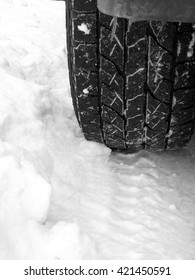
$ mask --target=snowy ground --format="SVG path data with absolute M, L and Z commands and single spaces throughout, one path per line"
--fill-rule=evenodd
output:
M 187 148 L 174 152 L 155 153 L 143 152 L 133 155 L 112 154 L 109 149 L 101 145 L 85 141 L 75 119 L 70 96 L 65 45 L 65 34 L 64 3 L 46 0 L 0 0 L 0 259 L 195 259 L 195 137 Z

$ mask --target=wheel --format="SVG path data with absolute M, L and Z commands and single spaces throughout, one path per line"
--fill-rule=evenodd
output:
M 145 22 L 137 22 L 129 25 L 128 20 L 120 18 L 114 18 L 101 13 L 97 9 L 96 0 L 66 0 L 67 41 L 70 81 L 73 103 L 76 115 L 86 139 L 103 143 L 114 150 L 133 152 L 143 149 L 152 149 L 156 150 L 171 149 L 183 146 L 188 143 L 193 133 L 195 117 L 195 24 L 187 23 Z

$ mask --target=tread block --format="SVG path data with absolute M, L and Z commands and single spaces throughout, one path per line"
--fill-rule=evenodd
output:
M 116 132 L 114 133 L 122 138 L 124 137 L 124 122 L 121 116 L 120 116 L 112 110 L 113 109 L 104 105 L 102 105 L 102 117 L 105 123 L 109 124 L 111 130 L 111 127 L 113 127 L 112 132 L 112 134 L 114 130 Z M 114 125 L 111 124 L 114 123 Z
M 121 70 L 121 72 L 124 65 L 124 58 L 123 60 L 124 54 L 124 44 L 123 40 L 122 40 L 117 37 L 117 32 L 114 38 L 111 43 L 111 32 L 107 29 L 104 27 L 102 27 L 100 31 L 100 43 L 101 53 L 103 54 L 114 62 Z
M 136 47 L 140 52 L 145 53 L 146 53 L 146 47 L 145 43 L 147 39 L 146 31 L 148 23 L 145 21 L 140 22 L 132 23 L 130 29 L 127 33 L 127 46 L 131 48 L 134 47 Z
M 142 23 L 136 23 L 138 24 L 133 23 L 131 27 L 130 32 L 127 33 L 127 51 L 126 74 L 126 97 L 125 95 L 126 100 L 131 100 L 143 94 L 145 81 L 146 81 L 146 55 L 147 47 L 146 42 L 147 44 L 146 35 L 146 23 L 144 22 Z
M 161 102 L 169 103 L 170 99 L 170 95 L 171 87 L 172 87 L 171 83 L 163 79 L 157 81 L 159 82 L 153 84 L 149 78 L 150 82 L 148 82 L 149 87 L 153 94 L 157 99 L 163 101 Z
M 165 145 L 166 134 L 167 132 L 168 126 L 167 117 L 169 113 L 169 107 L 162 103 L 156 100 L 150 95 L 148 97 L 148 103 L 146 117 L 147 127 L 145 143 L 150 146 L 159 149 L 164 149 Z
M 75 75 L 75 76 L 76 96 L 83 96 L 83 98 L 87 98 L 90 96 L 97 96 L 98 94 L 98 85 L 97 81 L 98 77 L 97 73 L 91 72 L 86 73 L 82 71 Z
M 179 26 L 178 31 L 180 34 L 185 33 L 193 33 L 194 30 L 195 32 L 195 25 L 190 23 L 179 23 Z
M 114 110 L 118 112 L 119 115 L 120 113 L 122 117 L 123 114 L 124 106 L 123 100 L 122 91 L 119 92 L 119 91 L 114 90 L 110 87 L 107 86 L 103 84 L 102 86 L 101 95 L 101 102 L 106 105 L 113 108 Z
M 125 150 L 126 148 L 125 141 L 119 138 L 115 137 L 113 137 L 114 135 L 111 137 L 110 137 L 108 132 L 110 131 L 109 126 L 106 124 L 104 124 L 104 126 L 105 136 L 104 134 L 106 144 L 107 146 L 114 150 Z
M 87 100 L 83 98 L 79 97 L 77 99 L 79 111 L 80 122 L 83 132 L 84 133 L 87 140 L 91 140 L 101 142 L 103 142 L 100 124 L 100 119 L 98 102 L 98 98 L 96 97 L 90 99 L 88 98 Z
M 86 114 L 90 114 L 95 112 L 96 114 L 99 110 L 98 104 L 98 100 L 97 97 L 91 98 L 90 97 L 87 101 L 85 98 L 79 97 L 78 98 L 79 109 L 81 110 L 81 115 L 85 115 L 85 112 L 86 110 Z
M 104 135 L 106 144 L 111 147 L 114 148 L 118 148 L 123 149 L 125 148 L 124 131 L 124 123 L 123 119 L 110 108 L 104 105 L 102 105 L 102 118 L 104 123 L 103 126 Z
M 137 133 L 141 133 L 142 135 L 143 131 L 143 127 L 144 125 L 143 120 L 143 116 L 144 115 L 141 114 L 137 115 L 132 118 L 128 118 L 127 121 L 127 131 L 136 132 L 136 134 L 137 136 Z M 129 137 L 127 137 L 127 141 L 130 141 Z M 139 129 L 139 132 L 138 131 Z
M 168 140 L 168 148 L 171 149 L 175 148 L 176 147 L 181 147 L 188 143 L 192 135 L 192 123 L 187 123 L 189 124 L 179 125 L 172 125 L 170 131 L 170 136 Z
M 101 57 L 100 62 L 100 82 L 106 84 L 115 90 L 121 95 L 121 91 L 122 91 L 124 85 L 124 81 L 120 74 L 119 73 L 114 63 L 106 58 L 107 57 Z
M 156 100 L 150 95 L 148 95 L 148 103 L 146 117 L 147 124 L 150 126 L 153 131 L 158 131 L 162 129 L 162 123 L 165 123 L 166 130 L 167 130 L 167 122 L 166 124 L 168 114 L 169 112 L 169 106 L 167 106 L 164 104 Z M 166 135 L 166 131 L 165 132 Z
M 148 62 L 148 84 L 155 97 L 164 102 L 169 102 L 170 97 L 171 83 L 168 81 L 171 79 L 170 74 L 172 62 L 172 56 L 165 50 L 160 46 L 158 44 L 154 39 L 150 37 L 149 39 Z
M 100 26 L 103 26 L 109 29 L 110 29 L 111 32 L 112 26 L 113 16 L 107 15 L 103 13 L 100 12 L 99 15 Z
M 164 128 L 162 128 L 162 131 L 154 132 L 148 128 L 147 129 L 147 136 L 145 140 L 146 146 L 146 147 L 159 150 L 163 150 L 165 147 L 165 139 Z
M 72 3 L 72 8 L 77 11 L 82 12 L 96 12 L 97 8 L 97 1 L 95 0 L 96 1 L 88 0 L 73 0 L 71 1 Z M 65 0 L 68 1 L 70 0 Z
M 149 71 L 148 75 L 149 79 L 149 85 L 153 85 L 151 84 L 157 85 L 162 79 L 167 78 L 165 79 L 170 79 L 170 73 L 171 67 L 172 57 L 168 52 L 163 49 L 155 42 L 153 38 L 150 37 L 149 44 L 149 54 L 148 52 L 149 59 Z
M 143 106 L 145 98 L 144 94 L 142 94 L 137 96 L 135 97 L 137 98 L 129 99 L 127 101 L 127 107 L 126 114 L 128 122 L 131 122 L 134 118 L 137 119 L 136 115 L 143 118 L 143 110 L 144 112 Z
M 73 37 L 75 41 L 79 42 L 92 43 L 96 42 L 96 38 L 97 20 L 97 15 L 95 14 L 86 14 L 74 13 L 73 24 Z
M 186 87 L 192 86 L 190 87 L 195 87 L 195 63 L 187 63 L 185 64 L 180 64 L 176 66 L 175 74 L 176 72 L 175 83 L 174 88 L 176 89 Z
M 182 124 L 191 120 L 194 118 L 195 108 L 195 107 L 190 107 L 192 108 L 180 110 L 178 111 L 174 111 L 172 115 L 172 124 L 176 123 L 178 124 Z
M 114 43 L 118 43 L 120 46 L 123 45 L 124 45 L 125 27 L 125 23 L 126 23 L 125 19 L 119 18 L 117 18 L 116 29 L 113 35 L 113 41 Z M 110 33 L 109 38 L 110 36 L 110 43 L 112 43 L 111 40 L 111 35 L 114 23 L 114 19 L 112 16 L 108 16 L 102 13 L 99 14 L 100 26 L 100 30 L 102 29 L 106 30 Z M 100 38 L 101 40 L 101 35 Z
M 132 131 L 128 131 L 127 136 L 127 149 L 132 152 L 135 152 L 140 150 L 143 149 L 143 135 L 137 128 L 137 132 L 136 130 Z
M 73 49 L 73 56 L 75 60 L 75 67 L 78 68 L 86 69 L 86 70 L 90 69 L 90 71 L 96 71 L 97 69 L 97 56 L 96 45 L 90 44 L 89 45 L 83 44 L 79 44 L 78 46 Z
M 190 89 L 192 90 L 188 90 L 182 91 L 184 90 L 179 90 L 174 92 L 173 101 L 173 111 L 180 110 L 184 108 L 188 107 L 194 104 L 195 106 L 195 89 Z
M 173 39 L 175 27 L 172 23 L 170 23 L 159 21 L 151 21 L 149 24 L 152 32 L 154 36 L 155 40 L 165 48 L 171 52 L 173 51 Z

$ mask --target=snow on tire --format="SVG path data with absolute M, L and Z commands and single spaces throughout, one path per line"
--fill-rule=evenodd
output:
M 99 12 L 95 1 L 83 0 L 66 1 L 67 43 L 71 90 L 75 112 L 86 139 L 103 143 L 114 150 L 122 150 L 133 152 L 142 149 L 153 149 L 157 150 L 170 149 L 183 146 L 188 143 L 193 133 L 195 114 L 195 25 L 188 23 L 149 22 L 145 21 L 133 23 L 130 27 L 127 20 L 120 18 L 115 19 Z

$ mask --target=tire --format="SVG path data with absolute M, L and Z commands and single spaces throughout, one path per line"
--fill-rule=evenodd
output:
M 144 149 L 163 150 L 181 147 L 188 143 L 193 133 L 195 118 L 195 24 L 187 23 L 148 22 L 144 21 L 133 23 L 130 28 L 126 19 L 118 18 L 115 32 L 111 41 L 114 18 L 103 14 L 97 10 L 96 0 L 67 0 L 66 18 L 67 26 L 67 43 L 70 79 L 71 90 L 74 109 L 79 123 L 86 139 L 102 143 L 114 150 L 134 152 Z

